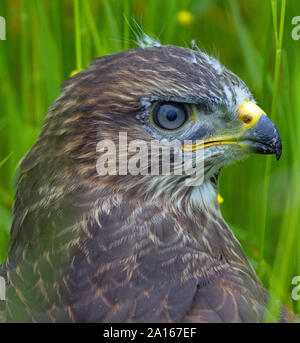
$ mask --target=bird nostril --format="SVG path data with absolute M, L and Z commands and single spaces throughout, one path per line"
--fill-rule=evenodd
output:
M 242 117 L 242 121 L 246 124 L 248 124 L 252 121 L 252 117 L 249 115 L 245 115 Z

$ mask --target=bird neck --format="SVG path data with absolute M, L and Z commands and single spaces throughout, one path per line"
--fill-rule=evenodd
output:
M 173 237 L 170 233 L 170 226 L 178 238 L 177 246 L 191 248 L 195 255 L 202 255 L 202 265 L 204 260 L 209 261 L 208 265 L 216 263 L 238 263 L 251 268 L 241 246 L 237 240 L 229 227 L 223 219 L 217 197 L 218 191 L 218 176 L 205 180 L 202 185 L 195 187 L 179 187 L 179 183 L 174 180 L 170 182 L 166 183 L 166 178 L 162 178 L 158 179 L 154 182 L 152 177 L 150 184 L 144 178 L 143 182 L 138 182 L 132 187 L 124 191 L 120 191 L 111 196 L 117 206 L 124 206 L 124 203 L 134 207 L 138 217 L 131 218 L 134 227 L 132 230 L 139 230 L 138 225 L 142 218 L 142 227 L 159 227 L 162 235 Z M 152 240 L 153 237 L 151 232 L 143 231 L 147 239 Z M 164 244 L 170 245 L 170 242 L 164 240 Z M 157 241 L 153 241 L 154 244 L 161 241 L 160 237 Z M 144 219 L 149 216 L 149 212 L 153 217 Z M 158 248 L 161 249 L 161 243 L 158 243 Z M 155 233 L 156 236 L 160 234 Z
M 183 229 L 182 233 L 186 242 L 192 241 L 196 242 L 200 250 L 212 258 L 229 262 L 240 262 L 245 263 L 246 258 L 240 244 L 235 237 L 232 231 L 223 218 L 217 198 L 218 190 L 218 186 L 217 179 L 208 179 L 201 186 L 192 188 L 185 198 L 175 202 L 170 199 L 170 203 L 165 199 L 161 202 L 161 206 L 169 208 L 173 216 L 180 221 Z

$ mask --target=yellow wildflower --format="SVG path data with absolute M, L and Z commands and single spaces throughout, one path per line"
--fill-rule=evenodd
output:
M 82 70 L 74 70 L 70 73 L 70 77 L 72 77 L 81 71 Z
M 219 194 L 217 195 L 218 201 L 218 203 L 221 204 L 224 202 L 224 198 Z
M 191 25 L 194 19 L 193 14 L 191 12 L 184 10 L 180 10 L 177 15 L 177 19 L 180 25 L 183 26 L 187 26 Z

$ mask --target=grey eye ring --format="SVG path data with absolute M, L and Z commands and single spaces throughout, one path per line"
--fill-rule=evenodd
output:
M 183 126 L 187 122 L 188 116 L 186 109 L 182 104 L 174 102 L 160 102 L 155 105 L 152 114 L 152 119 L 155 125 L 161 129 L 168 130 L 176 130 Z

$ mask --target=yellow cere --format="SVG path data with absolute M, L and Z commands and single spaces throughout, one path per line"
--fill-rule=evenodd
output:
M 194 19 L 193 14 L 191 12 L 184 10 L 180 10 L 177 15 L 177 19 L 180 25 L 183 26 L 187 26 L 191 25 Z
M 264 111 L 258 106 L 253 102 L 249 101 L 244 101 L 242 105 L 239 106 L 238 111 L 238 115 L 240 120 L 243 124 L 244 125 L 246 130 L 247 130 L 255 125 L 258 121 L 261 116 L 262 115 L 266 115 Z

